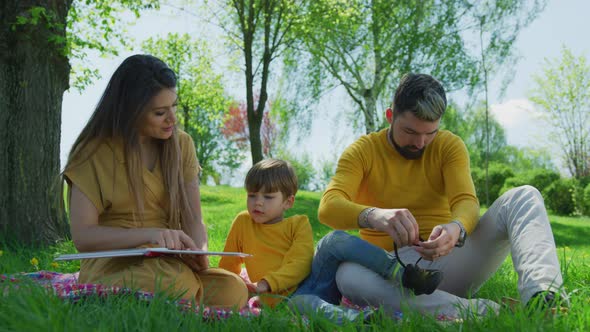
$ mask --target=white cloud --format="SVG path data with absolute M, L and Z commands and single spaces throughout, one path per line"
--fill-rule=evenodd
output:
M 536 110 L 534 105 L 527 99 L 512 99 L 503 103 L 491 105 L 491 112 L 495 118 L 504 128 L 506 133 L 508 144 L 522 147 L 529 146 L 527 147 L 537 148 L 545 146 L 547 142 L 545 139 L 547 133 L 550 128 L 541 118 L 541 114 Z

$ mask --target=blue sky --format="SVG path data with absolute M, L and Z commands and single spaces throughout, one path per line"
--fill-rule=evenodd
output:
M 503 96 L 499 95 L 499 78 L 491 83 L 490 99 L 492 112 L 506 130 L 508 143 L 519 146 L 541 147 L 550 146 L 544 138 L 548 127 L 538 118 L 538 111 L 526 98 L 533 85 L 532 75 L 541 72 L 544 58 L 558 58 L 563 45 L 572 50 L 575 55 L 590 56 L 590 20 L 588 16 L 590 12 L 590 0 L 551 0 L 543 13 L 528 27 L 522 31 L 516 44 L 516 50 L 521 58 L 514 68 L 512 80 Z M 311 135 L 300 143 L 294 144 L 293 149 L 296 153 L 308 153 L 316 163 L 331 158 L 337 158 L 342 150 L 363 133 L 351 131 L 342 110 L 350 111 L 353 106 L 351 101 L 342 97 L 343 93 L 337 90 L 322 99 L 318 106 L 320 110 L 312 128 Z M 99 69 L 103 77 L 81 93 L 72 89 L 64 94 L 62 114 L 62 129 L 61 152 L 62 165 L 73 142 L 90 115 L 107 83 L 108 79 L 120 63 L 133 52 L 123 52 L 119 56 L 107 59 L 91 56 L 89 63 Z M 146 13 L 140 19 L 128 32 L 139 42 L 154 35 L 164 35 L 168 32 L 186 32 L 202 37 L 214 35 L 205 24 L 196 24 L 197 17 L 189 15 L 180 16 L 163 13 Z M 241 73 L 225 74 L 228 85 L 228 91 L 240 91 L 243 78 Z M 552 147 L 557 165 L 561 164 L 559 157 L 559 149 Z M 218 51 L 220 55 L 224 52 L 221 46 Z M 221 69 L 225 64 L 217 63 Z

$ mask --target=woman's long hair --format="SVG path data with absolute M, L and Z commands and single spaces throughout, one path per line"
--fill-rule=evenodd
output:
M 88 159 L 106 139 L 122 140 L 129 187 L 135 202 L 135 209 L 141 220 L 144 209 L 144 185 L 142 175 L 142 163 L 140 153 L 139 133 L 138 129 L 140 122 L 147 111 L 146 106 L 150 100 L 162 90 L 176 88 L 176 75 L 162 60 L 150 55 L 133 55 L 124 60 L 112 76 L 93 114 L 71 148 L 67 163 L 61 176 L 62 189 L 66 180 L 63 174 L 77 165 Z M 170 139 L 160 141 L 159 152 L 161 167 L 163 173 L 165 190 L 168 194 L 169 220 L 169 227 L 181 229 L 184 223 L 191 222 L 193 217 L 186 193 L 183 174 L 183 167 L 176 128 Z

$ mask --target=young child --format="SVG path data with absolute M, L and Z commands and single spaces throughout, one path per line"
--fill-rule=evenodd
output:
M 298 215 L 284 218 L 284 212 L 293 206 L 297 189 L 297 178 L 291 165 L 285 161 L 274 159 L 266 159 L 254 165 L 249 171 L 245 180 L 245 186 L 247 193 L 247 211 L 241 212 L 234 220 L 227 238 L 224 251 L 231 252 L 243 252 L 253 255 L 246 258 L 223 256 L 218 266 L 239 275 L 243 263 L 251 282 L 247 283 L 250 291 L 259 295 L 262 302 L 271 306 L 275 305 L 288 296 L 290 307 L 307 314 L 319 313 L 338 323 L 366 316 L 357 310 L 340 307 L 341 294 L 336 284 L 335 277 L 339 263 L 346 261 L 356 262 L 395 282 L 402 284 L 402 273 L 404 269 L 396 263 L 395 257 L 382 249 L 344 231 L 334 231 L 326 235 L 319 241 L 314 255 L 312 230 L 307 216 Z M 413 290 L 417 294 L 424 293 L 423 289 L 419 291 Z M 434 291 L 430 288 L 426 293 Z
M 224 256 L 220 259 L 219 267 L 239 274 L 244 263 L 251 283 L 247 285 L 251 292 L 260 294 L 263 303 L 273 306 L 292 293 L 303 280 L 309 275 L 314 252 L 314 244 L 311 226 L 307 216 L 300 215 L 284 218 L 284 212 L 293 206 L 297 189 L 297 179 L 293 169 L 288 162 L 274 159 L 266 159 L 253 166 L 249 171 L 245 180 L 245 188 L 247 192 L 247 210 L 238 214 L 234 220 L 226 240 L 224 251 L 238 251 L 253 255 L 247 258 Z

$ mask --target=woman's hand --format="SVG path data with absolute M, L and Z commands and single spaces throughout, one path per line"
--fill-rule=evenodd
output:
M 186 264 L 195 272 L 197 272 L 205 270 L 209 268 L 209 260 L 207 255 L 197 255 L 190 254 L 186 255 L 180 255 L 180 257 L 183 261 Z
M 149 243 L 154 244 L 160 247 L 177 250 L 181 250 L 185 249 L 192 250 L 199 250 L 193 240 L 185 233 L 181 230 L 165 229 L 158 229 L 156 228 L 152 230 Z

